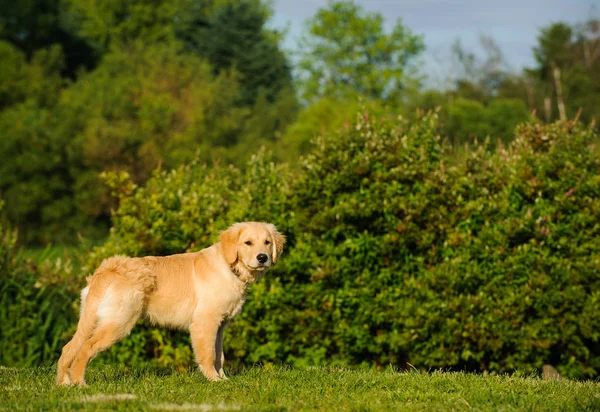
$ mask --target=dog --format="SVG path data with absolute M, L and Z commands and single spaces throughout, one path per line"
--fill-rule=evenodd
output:
M 245 301 L 247 287 L 262 277 L 281 255 L 286 238 L 272 224 L 259 222 L 244 222 L 235 224 L 220 234 L 219 242 L 198 252 L 159 257 L 154 256 L 135 258 L 116 256 L 104 260 L 92 276 L 88 277 L 86 286 L 81 293 L 81 312 L 76 332 L 71 341 L 64 346 L 57 367 L 57 385 L 85 384 L 84 378 L 86 367 L 92 358 L 129 334 L 138 319 L 143 316 L 153 324 L 189 330 L 196 362 L 204 376 L 212 382 L 228 378 L 224 375 L 223 332 L 229 321 L 239 313 Z

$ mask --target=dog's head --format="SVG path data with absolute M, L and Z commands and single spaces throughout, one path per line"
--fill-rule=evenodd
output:
M 221 233 L 220 238 L 222 250 L 225 257 L 230 266 L 236 266 L 240 269 L 244 269 L 249 272 L 263 272 L 273 265 L 281 254 L 285 243 L 285 237 L 279 233 L 274 225 L 268 223 L 256 222 L 245 222 L 241 223 L 237 223 Z

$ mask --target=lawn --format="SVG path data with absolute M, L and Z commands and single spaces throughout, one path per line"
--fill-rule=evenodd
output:
M 198 371 L 180 372 L 168 369 L 134 369 L 123 367 L 91 366 L 87 376 L 88 387 L 55 387 L 53 368 L 21 369 L 0 367 L 0 410 L 28 409 L 33 410 L 187 410 L 211 411 L 232 410 L 265 410 L 274 411 L 297 410 L 478 410 L 600 410 L 600 382 L 546 381 L 536 377 L 502 376 L 485 376 L 461 373 L 376 371 L 329 368 L 290 369 L 286 368 L 256 367 L 233 373 L 228 381 L 213 383 L 206 382 Z

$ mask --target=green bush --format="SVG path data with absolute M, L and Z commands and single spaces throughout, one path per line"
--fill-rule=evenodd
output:
M 513 144 L 490 151 L 486 143 L 472 147 L 458 164 L 441 138 L 435 113 L 414 121 L 382 119 L 363 111 L 351 126 L 316 139 L 299 172 L 291 172 L 262 152 L 253 157 L 243 172 L 232 167 L 205 166 L 196 163 L 171 171 L 157 171 L 144 187 L 136 186 L 125 173 L 110 173 L 104 177 L 120 201 L 108 241 L 88 255 L 86 272 L 91 272 L 104 257 L 119 253 L 131 255 L 165 254 L 199 249 L 217 241 L 219 231 L 238 220 L 266 220 L 276 224 L 289 240 L 285 254 L 271 273 L 251 288 L 247 303 L 226 334 L 226 357 L 250 364 L 256 362 L 301 365 L 317 364 L 446 368 L 496 372 L 536 370 L 551 362 L 565 377 L 597 377 L 600 370 L 600 242 L 600 161 L 589 146 L 597 137 L 592 130 L 573 123 L 541 124 L 533 121 L 517 127 Z M 100 357 L 102 362 L 151 362 L 185 366 L 193 363 L 187 335 L 140 325 L 129 338 Z
M 264 196 L 263 218 L 281 223 L 283 210 L 294 211 L 294 217 L 284 229 L 294 240 L 277 270 L 253 288 L 248 304 L 229 332 L 227 350 L 235 357 L 250 362 L 282 362 L 294 364 L 393 364 L 495 371 L 538 368 L 550 361 L 566 376 L 596 376 L 598 372 L 598 318 L 592 315 L 599 309 L 600 244 L 598 159 L 587 149 L 594 133 L 577 125 L 531 123 L 518 127 L 514 144 L 494 152 L 477 145 L 458 166 L 447 166 L 447 154 L 439 136 L 434 114 L 415 122 L 393 122 L 361 116 L 353 126 L 315 141 L 315 149 L 303 161 L 303 170 L 289 189 L 292 197 L 281 196 L 282 206 L 274 209 L 269 196 Z M 223 203 L 239 184 L 218 182 L 219 178 L 209 177 L 212 186 L 190 191 L 187 185 L 178 182 L 179 193 L 221 193 L 213 200 L 204 198 L 204 214 L 215 227 L 185 214 L 181 195 L 170 189 L 158 196 L 160 207 L 152 206 L 152 197 L 144 194 L 139 208 L 130 211 L 120 208 L 114 231 L 138 235 L 131 245 L 146 244 L 145 252 L 169 252 L 188 248 L 190 244 L 177 240 L 179 248 L 161 246 L 168 239 L 192 239 L 186 223 L 198 221 L 215 240 L 216 230 L 246 215 L 230 213 L 237 208 Z M 131 235 L 122 235 L 118 244 L 126 244 Z M 208 235 L 198 246 L 210 243 Z M 183 216 L 171 222 L 169 215 Z
M 535 122 L 518 127 L 515 144 L 493 153 L 481 146 L 474 149 L 462 164 L 450 168 L 437 138 L 434 117 L 428 116 L 413 125 L 381 124 L 363 120 L 337 138 L 321 139 L 314 153 L 305 160 L 305 171 L 295 191 L 298 203 L 298 243 L 285 260 L 296 283 L 286 288 L 301 291 L 292 329 L 282 329 L 283 334 L 269 338 L 287 344 L 292 350 L 272 352 L 272 360 L 374 364 L 409 363 L 419 367 L 448 367 L 459 369 L 501 371 L 539 368 L 545 361 L 554 364 L 567 376 L 597 376 L 600 359 L 599 336 L 600 320 L 592 314 L 599 310 L 600 216 L 600 162 L 588 148 L 595 135 L 579 126 L 559 123 L 545 127 Z
M 131 256 L 160 255 L 199 250 L 217 241 L 219 233 L 233 222 L 247 220 L 270 221 L 285 233 L 292 233 L 295 222 L 295 214 L 289 207 L 291 177 L 286 167 L 275 165 L 270 155 L 260 152 L 251 158 L 243 172 L 233 167 L 209 167 L 196 163 L 170 171 L 157 171 L 144 187 L 135 186 L 126 173 L 109 173 L 104 177 L 120 201 L 120 206 L 113 216 L 113 227 L 107 242 L 93 251 L 87 259 L 88 265 L 84 270 L 90 274 L 103 258 L 119 253 Z M 101 356 L 100 362 L 143 362 L 151 359 L 159 365 L 174 365 L 184 367 L 194 363 L 187 333 L 167 331 L 163 328 L 153 328 L 141 322 L 132 334 L 121 343 L 112 347 L 107 354 Z
M 297 160 L 299 156 L 308 154 L 312 149 L 314 139 L 318 136 L 336 131 L 342 128 L 348 128 L 353 122 L 359 109 L 366 105 L 371 113 L 380 117 L 389 115 L 388 110 L 381 102 L 372 100 L 366 102 L 337 100 L 330 98 L 322 98 L 307 107 L 299 113 L 295 122 L 291 123 L 275 146 L 276 153 L 279 158 L 299 167 Z
M 521 100 L 501 98 L 494 99 L 486 106 L 479 101 L 460 98 L 447 106 L 443 112 L 444 118 L 444 129 L 453 144 L 460 144 L 473 141 L 476 137 L 481 138 L 492 137 L 494 143 L 499 138 L 505 142 L 510 142 L 513 136 L 514 128 L 520 123 L 525 121 L 530 117 L 525 103 Z
M 407 365 L 501 372 L 517 369 L 530 370 L 552 362 L 565 376 L 596 377 L 600 366 L 599 336 L 600 260 L 600 163 L 588 147 L 595 134 L 579 125 L 527 123 L 518 127 L 513 145 L 491 152 L 483 144 L 472 149 L 461 163 L 450 166 L 448 149 L 442 142 L 434 113 L 414 122 L 381 120 L 364 112 L 353 125 L 315 140 L 312 152 L 302 160 L 302 171 L 292 176 L 262 153 L 253 159 L 244 173 L 232 168 L 209 168 L 195 164 L 170 172 L 157 172 L 145 187 L 136 187 L 122 175 L 109 175 L 112 187 L 121 196 L 109 242 L 95 251 L 90 261 L 95 265 L 101 258 L 118 252 L 134 255 L 163 254 L 199 249 L 215 241 L 219 230 L 240 219 L 272 220 L 291 239 L 285 256 L 271 274 L 252 287 L 246 307 L 226 334 L 228 356 L 248 362 L 281 362 L 297 365 L 318 364 Z M 156 362 L 192 363 L 185 336 L 143 327 L 122 346 L 104 359 L 124 359 L 139 342 Z
M 297 329 L 278 338 L 296 348 L 290 353 L 280 352 L 273 358 L 307 358 L 306 353 L 323 355 L 315 361 L 347 363 L 409 363 L 419 367 L 446 367 L 498 371 L 536 368 L 549 361 L 567 376 L 597 376 L 600 359 L 599 336 L 600 320 L 593 315 L 599 307 L 600 240 L 599 161 L 588 148 L 595 135 L 577 125 L 530 123 L 517 128 L 515 144 L 494 154 L 478 146 L 461 165 L 448 169 L 437 142 L 433 118 L 427 117 L 407 129 L 362 121 L 337 139 L 324 139 L 306 162 L 306 171 L 296 191 L 299 201 L 299 241 L 285 265 L 297 265 L 294 275 L 306 295 L 297 312 Z
M 58 259 L 53 262 L 46 262 L 39 266 L 29 259 L 25 259 L 17 246 L 17 233 L 0 224 L 0 303 L 0 361 L 0 365 L 15 366 L 33 366 L 46 365 L 56 360 L 67 338 L 67 332 L 77 320 L 73 306 L 77 293 L 72 284 L 64 280 L 72 276 L 70 262 Z

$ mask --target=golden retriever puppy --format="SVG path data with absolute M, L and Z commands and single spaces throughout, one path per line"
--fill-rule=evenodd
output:
M 224 374 L 223 333 L 228 321 L 239 313 L 245 300 L 248 286 L 260 278 L 275 262 L 282 252 L 286 238 L 271 224 L 255 222 L 236 223 L 220 234 L 220 242 L 198 252 L 179 254 L 170 256 L 133 258 L 117 256 L 104 260 L 93 275 L 88 278 L 88 283 L 81 293 L 81 313 L 76 333 L 70 342 L 65 345 L 58 363 L 57 385 L 85 384 L 84 377 L 87 365 L 93 357 L 128 335 L 141 315 L 154 324 L 189 330 L 196 360 L 204 376 L 211 381 L 226 379 Z

